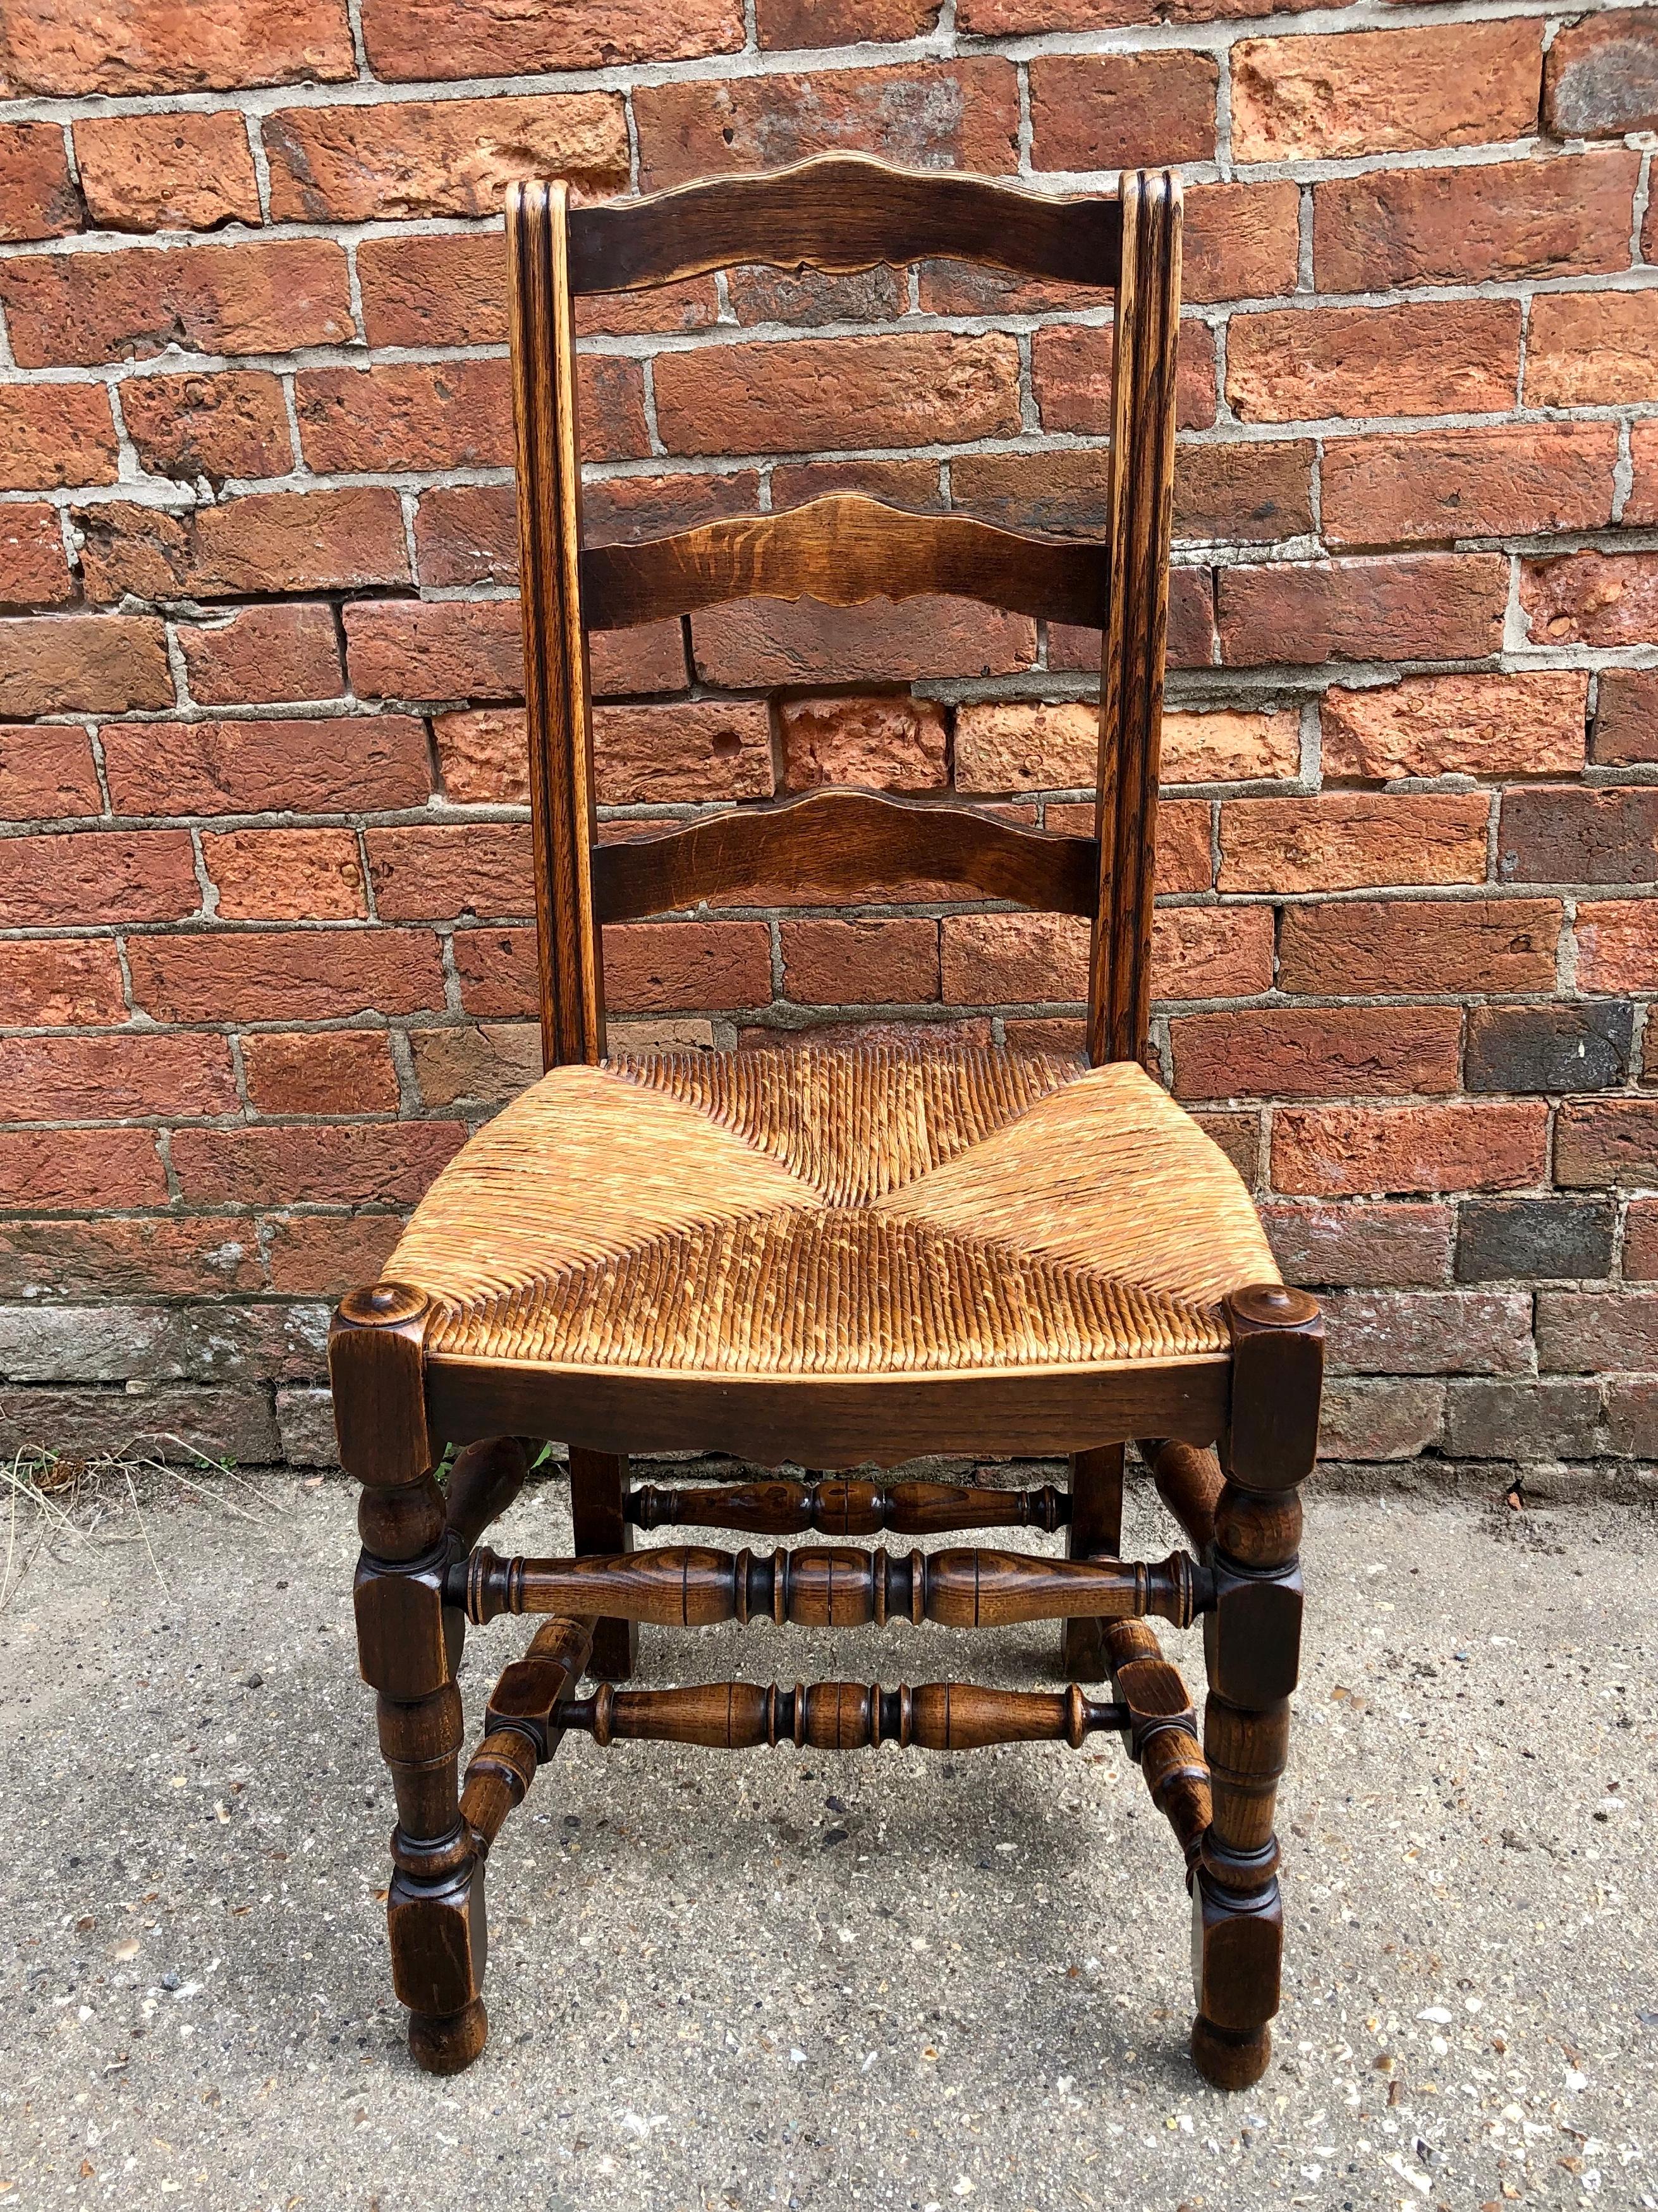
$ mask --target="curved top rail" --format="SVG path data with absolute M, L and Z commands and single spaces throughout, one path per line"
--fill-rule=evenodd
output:
M 828 788 L 708 817 L 656 836 L 598 846 L 592 855 L 595 911 L 601 922 L 621 921 L 666 913 L 741 890 L 788 884 L 796 896 L 827 904 L 878 883 L 966 885 L 987 896 L 1051 912 L 1090 915 L 1097 901 L 1099 848 L 1094 838 L 1040 831 L 955 805 L 841 788 Z
M 859 154 L 822 155 L 785 169 L 699 181 L 633 201 L 612 201 L 573 208 L 568 217 L 568 261 L 572 287 L 578 293 L 637 290 L 743 263 L 847 273 L 887 263 L 900 266 L 934 255 L 984 261 L 1029 276 L 1097 286 L 1115 285 L 1121 268 L 1121 222 L 1118 199 L 1098 195 L 1054 197 L 973 175 L 905 170 Z
M 618 629 L 744 597 L 810 598 L 836 607 L 934 593 L 962 597 L 1040 618 L 1090 627 L 1101 625 L 1108 605 L 1108 554 L 1097 542 L 1053 539 L 1006 532 L 966 514 L 915 515 L 856 494 L 832 494 L 781 513 L 722 520 L 655 540 L 587 548 L 580 556 L 585 617 L 592 630 Z

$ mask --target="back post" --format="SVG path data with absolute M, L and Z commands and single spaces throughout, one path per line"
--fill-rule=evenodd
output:
M 1100 848 L 1099 902 L 1091 939 L 1087 1049 L 1090 1063 L 1144 1059 L 1149 1022 L 1157 804 L 1167 625 L 1181 270 L 1181 193 L 1174 172 L 1123 173 L 1121 185 L 1122 243 L 1115 312 L 1109 520 L 1112 590 L 1102 649 L 1097 830 Z
M 593 917 L 592 856 L 596 834 L 589 672 L 580 598 L 581 497 L 573 306 L 568 266 L 567 186 L 562 182 L 531 181 L 511 186 L 506 202 L 512 369 L 514 392 L 525 679 L 537 897 L 540 1012 L 544 1066 L 600 1061 L 606 1049 L 602 970 Z

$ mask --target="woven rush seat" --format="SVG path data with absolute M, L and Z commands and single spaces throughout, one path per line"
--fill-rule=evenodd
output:
M 434 1301 L 428 1347 L 437 1358 L 734 1376 L 872 1376 L 1162 1361 L 1224 1354 L 1229 1340 L 1217 1302 L 1239 1286 L 1278 1277 L 1245 1187 L 1219 1148 L 1136 1064 L 1099 1066 L 993 1048 L 938 1050 L 878 1044 L 627 1059 L 553 1069 L 488 1126 L 438 1177 L 393 1255 L 387 1273 Z

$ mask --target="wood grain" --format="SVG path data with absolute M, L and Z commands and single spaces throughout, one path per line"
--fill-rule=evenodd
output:
M 640 289 L 732 265 L 749 264 L 845 272 L 938 256 L 971 258 L 1037 277 L 1099 287 L 1116 281 L 1122 236 L 1117 199 L 1104 195 L 1049 196 L 965 174 L 907 171 L 857 154 L 828 154 L 769 173 L 704 179 L 635 201 L 614 201 L 577 208 L 572 212 L 570 263 L 574 289 L 580 293 Z
M 1102 545 L 1010 532 L 963 514 L 917 515 L 847 492 L 828 495 L 779 513 L 722 520 L 657 539 L 587 548 L 581 556 L 581 578 L 589 629 L 612 629 L 691 612 L 733 599 L 756 596 L 844 606 L 933 594 L 961 597 L 1042 619 L 1097 628 L 1104 618 L 1108 587 L 1108 553 Z
M 1122 1730 L 1129 1723 L 1127 1707 L 1090 1699 L 1075 1683 L 1062 1692 L 1015 1692 L 949 1681 L 890 1688 L 840 1681 L 784 1686 L 726 1680 L 684 1688 L 616 1692 L 605 1686 L 588 1698 L 569 1701 L 558 1712 L 561 1727 L 586 1731 L 603 1747 L 620 1740 L 654 1739 L 726 1750 L 792 1745 L 840 1751 L 886 1746 L 958 1752 L 1015 1741 L 1063 1741 L 1078 1749 L 1091 1733 Z
M 963 808 L 858 791 L 829 789 L 714 816 L 657 836 L 605 845 L 592 854 L 593 906 L 601 922 L 635 919 L 786 884 L 823 894 L 823 903 L 878 883 L 902 884 L 921 878 L 1050 912 L 1087 914 L 1093 910 L 1099 851 L 1093 839 L 1026 829 Z

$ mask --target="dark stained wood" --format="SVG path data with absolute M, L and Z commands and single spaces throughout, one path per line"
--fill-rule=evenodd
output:
M 1278 1882 L 1278 1848 L 1273 1831 L 1276 1789 L 1288 1755 L 1289 1698 L 1297 1683 L 1302 1614 L 1298 1510 L 1291 1510 L 1293 1492 L 1315 1462 L 1324 1331 L 1317 1304 L 1303 1293 L 1270 1284 L 1238 1292 L 1225 1302 L 1234 1345 L 1235 1395 L 1219 1455 L 1227 1481 L 1214 1506 L 1213 1608 L 1203 1622 L 1209 1690 L 1203 1725 L 1213 1808 L 1193 1886 L 1193 1956 L 1197 2006 L 1191 2049 L 1199 2069 L 1220 2087 L 1241 2087 L 1258 2078 L 1271 2057 L 1268 2024 L 1278 2007 L 1283 1917 Z
M 459 1454 L 451 1469 L 446 1490 L 446 1524 L 460 1552 L 470 1551 L 493 1522 L 514 1503 L 528 1474 L 528 1459 L 521 1441 L 511 1436 L 478 1441 Z
M 690 1547 L 666 1547 L 607 1559 L 501 1559 L 483 1547 L 451 1571 L 451 1602 L 465 1602 L 469 1619 L 483 1623 L 506 1611 L 587 1614 L 606 1610 L 631 1620 L 680 1626 L 768 1620 L 806 1626 L 852 1626 L 898 1619 L 976 1630 L 1066 1615 L 1118 1620 L 1153 1613 L 1185 1626 L 1209 1602 L 1207 1572 L 1183 1553 L 1157 1563 L 1077 1562 L 987 1550 L 957 1549 L 900 1555 L 850 1548 L 779 1548 L 769 1555 Z
M 1212 1443 L 1227 1413 L 1230 1369 L 1224 1356 L 1191 1360 L 1159 1369 L 1013 1370 L 997 1375 L 791 1379 L 638 1376 L 445 1360 L 440 1354 L 426 1361 L 428 1413 L 438 1433 L 457 1442 L 500 1433 L 556 1436 L 594 1451 L 708 1450 L 731 1453 L 761 1466 L 802 1463 L 825 1469 L 870 1465 L 890 1467 L 935 1452 L 1045 1456 L 1066 1453 L 1078 1435 L 1160 1433 Z
M 815 1531 L 844 1536 L 871 1534 L 884 1528 L 911 1535 L 1000 1526 L 1035 1527 L 1051 1532 L 1069 1519 L 1070 1500 L 1051 1486 L 1015 1492 L 908 1481 L 885 1487 L 874 1483 L 830 1479 L 808 1485 L 780 1480 L 732 1486 L 642 1487 L 629 1493 L 626 1516 L 635 1526 L 650 1530 L 672 1525 L 694 1525 L 780 1535 Z
M 1090 914 L 1099 855 L 1093 839 L 1027 829 L 961 807 L 850 790 L 828 789 L 709 817 L 657 836 L 604 845 L 593 854 L 594 909 L 603 923 L 640 918 L 783 883 L 823 893 L 826 902 L 878 882 L 938 881 L 1048 912 Z
M 733 599 L 756 596 L 846 606 L 932 594 L 962 597 L 1042 619 L 1098 628 L 1104 617 L 1108 588 L 1108 555 L 1102 545 L 1008 532 L 964 514 L 915 515 L 856 494 L 834 494 L 780 513 L 722 520 L 659 539 L 586 548 L 581 556 L 581 579 L 589 629 L 612 629 L 693 611 Z
M 1121 1553 L 1124 1452 L 1121 1443 L 1070 1455 L 1071 1512 L 1067 1550 L 1072 1559 L 1117 1555 Z M 1104 1641 L 1097 1620 L 1075 1619 L 1066 1622 L 1061 1641 L 1060 1673 L 1089 1681 L 1101 1680 L 1107 1671 Z
M 572 1446 L 568 1455 L 574 1540 L 577 1553 L 611 1556 L 631 1552 L 634 1529 L 627 1516 L 628 1463 L 625 1456 Z M 638 1653 L 637 1624 L 634 1619 L 611 1616 L 597 1620 L 592 1643 L 591 1671 L 601 1680 L 628 1680 L 636 1669 Z
M 1093 935 L 1087 1032 L 1089 1056 L 1094 1062 L 1144 1058 L 1149 1016 L 1155 833 L 1167 620 L 1181 264 L 1181 187 L 1173 172 L 1123 176 L 1121 276 L 1116 301 L 1108 544 L 1114 586 L 1102 650 L 1098 831 L 1102 851 L 1098 915 Z
M 541 1017 L 544 1065 L 599 1061 L 605 1049 L 603 984 L 592 904 L 591 855 L 595 841 L 594 781 L 588 678 L 579 576 L 581 501 L 573 307 L 568 270 L 567 188 L 562 182 L 523 182 L 508 186 L 506 202 L 526 708 L 536 878 Z
M 428 1428 L 423 1391 L 423 1341 L 430 1306 L 424 1293 L 404 1285 L 383 1283 L 349 1293 L 341 1303 L 331 1324 L 328 1356 L 341 1464 L 360 1481 L 371 1486 L 404 1486 L 423 1475 L 437 1458 Z
M 507 1815 L 525 1796 L 539 1767 L 553 1757 L 564 1730 L 559 1712 L 586 1669 L 592 1651 L 594 1624 L 591 1618 L 555 1619 L 543 1622 L 523 1659 L 507 1667 L 491 1695 L 486 1712 L 484 1740 L 469 1765 L 459 1804 L 459 1815 L 481 1854 L 489 1851 Z
M 1209 1769 L 1198 1738 L 1196 1716 L 1181 1673 L 1163 1659 L 1155 1633 L 1143 1620 L 1104 1623 L 1102 1636 L 1111 1679 L 1127 1716 L 1130 1753 L 1139 1765 L 1154 1804 L 1169 1820 L 1185 1856 L 1189 1880 L 1212 1816 Z
M 1063 1692 L 1014 1692 L 949 1681 L 884 1688 L 838 1681 L 787 1687 L 728 1681 L 678 1689 L 617 1692 L 604 1686 L 592 1697 L 565 1705 L 557 1715 L 561 1727 L 589 1732 L 602 1747 L 621 1739 L 668 1741 L 729 1750 L 793 1744 L 838 1751 L 892 1745 L 958 1752 L 1025 1740 L 1066 1741 L 1076 1748 L 1093 1732 L 1121 1730 L 1128 1723 L 1125 1707 L 1090 1700 L 1075 1683 Z
M 1137 1448 L 1151 1472 L 1159 1498 L 1174 1516 L 1196 1551 L 1205 1553 L 1215 1537 L 1214 1517 L 1224 1480 L 1216 1453 L 1170 1439 L 1142 1440 Z
M 963 174 L 908 172 L 859 155 L 831 153 L 772 173 L 701 180 L 638 200 L 601 203 L 572 210 L 569 270 L 578 293 L 639 289 L 742 263 L 844 272 L 940 256 L 985 262 L 1034 276 L 1094 286 L 1110 285 L 1117 276 L 1121 234 L 1117 200 L 1102 196 L 1049 196 Z

